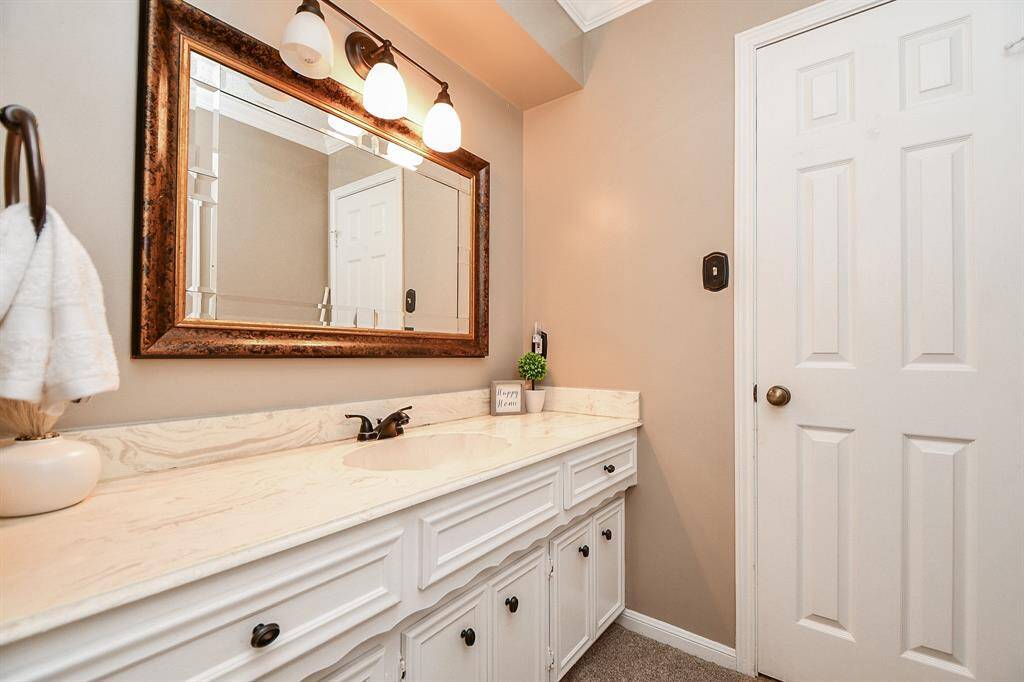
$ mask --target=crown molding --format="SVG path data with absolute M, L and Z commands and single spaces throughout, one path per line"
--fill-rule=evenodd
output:
M 583 32 L 589 31 L 652 1 L 650 0 L 557 0 L 560 5 Z

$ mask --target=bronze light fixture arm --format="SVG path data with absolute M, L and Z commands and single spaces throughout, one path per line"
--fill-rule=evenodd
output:
M 446 89 L 447 83 L 440 79 L 414 59 L 369 27 L 352 15 L 330 0 L 320 0 L 325 4 L 330 7 L 367 33 L 371 37 L 381 44 L 381 48 L 377 48 L 378 50 L 386 46 L 392 51 L 398 54 L 429 77 L 436 83 Z

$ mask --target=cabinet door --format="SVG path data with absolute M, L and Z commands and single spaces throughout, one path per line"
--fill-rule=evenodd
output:
M 492 580 L 492 608 L 494 628 L 494 681 L 499 682 L 522 682 L 547 680 L 547 642 L 547 564 L 545 552 L 539 548 Z
M 595 588 L 595 600 L 596 634 L 598 635 L 617 617 L 624 607 L 624 504 L 621 499 L 594 514 Z
M 406 681 L 413 682 L 481 682 L 487 679 L 490 632 L 487 593 L 487 586 L 481 586 L 415 624 L 403 633 L 402 642 L 406 667 Z
M 593 533 L 592 520 L 588 518 L 582 522 L 572 527 L 552 540 L 550 550 L 554 571 L 551 582 L 551 637 L 557 673 L 556 677 L 561 677 L 590 645 L 594 634 L 593 601 Z
M 322 682 L 395 682 L 397 678 L 397 635 L 393 635 L 394 644 L 390 641 L 393 637 L 389 636 L 364 650 L 348 656 L 340 663 L 333 666 L 326 674 L 312 678 Z M 278 676 L 276 670 L 270 679 L 289 679 L 285 676 Z

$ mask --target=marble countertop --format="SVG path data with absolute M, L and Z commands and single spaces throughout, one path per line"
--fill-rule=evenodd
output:
M 580 446 L 640 426 L 638 419 L 552 412 L 502 417 L 480 416 L 410 429 L 406 434 L 477 433 L 503 437 L 512 445 L 438 469 L 375 471 L 345 466 L 343 456 L 364 444 L 348 439 L 190 468 L 174 469 L 100 483 L 91 497 L 71 508 L 37 516 L 0 520 L 0 645 L 5 644 L 314 540 L 523 467 Z

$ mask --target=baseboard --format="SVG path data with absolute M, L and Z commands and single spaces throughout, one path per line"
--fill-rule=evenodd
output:
M 618 618 L 616 622 L 624 628 L 678 649 L 686 653 L 703 659 L 732 670 L 736 670 L 736 656 L 735 649 L 632 610 L 626 608 Z

